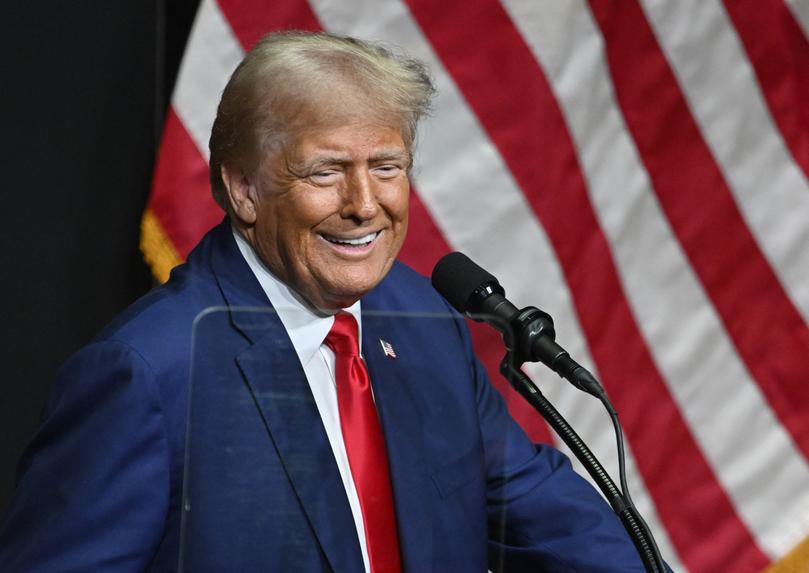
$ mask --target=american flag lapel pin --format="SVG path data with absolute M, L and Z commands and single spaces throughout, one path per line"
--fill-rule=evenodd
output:
M 396 353 L 391 343 L 383 339 L 379 339 L 380 344 L 382 348 L 384 355 L 388 357 L 393 359 L 397 358 Z

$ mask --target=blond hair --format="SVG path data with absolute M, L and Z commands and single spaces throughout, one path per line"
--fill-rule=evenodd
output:
M 228 210 L 227 194 L 221 175 L 221 167 L 224 162 L 236 160 L 244 161 L 272 145 L 280 143 L 287 136 L 302 101 L 311 101 L 313 96 L 325 101 L 336 88 L 348 88 L 376 113 L 392 114 L 401 126 L 401 133 L 408 151 L 412 153 L 418 121 L 428 112 L 434 88 L 425 66 L 418 61 L 382 45 L 327 33 L 285 31 L 265 35 L 246 56 L 233 73 L 223 92 L 209 142 L 210 156 L 210 178 L 214 199 L 223 209 Z

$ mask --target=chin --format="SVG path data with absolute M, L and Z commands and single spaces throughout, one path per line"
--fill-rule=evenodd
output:
M 386 276 L 393 264 L 394 259 L 390 258 L 384 261 L 368 261 L 349 263 L 342 261 L 329 261 L 328 263 L 310 267 L 308 280 L 303 281 L 301 292 L 307 294 L 306 298 L 321 310 L 333 311 L 350 306 L 376 287 Z
M 378 285 L 384 277 L 384 273 L 374 277 L 365 277 L 361 280 L 345 281 L 341 281 L 333 283 L 326 289 L 327 295 L 326 299 L 330 306 L 330 310 L 334 310 L 351 306 Z

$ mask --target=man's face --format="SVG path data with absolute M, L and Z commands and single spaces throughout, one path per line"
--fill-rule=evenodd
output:
M 257 167 L 250 178 L 250 192 L 254 195 L 255 223 L 245 233 L 263 261 L 275 275 L 295 290 L 313 307 L 321 311 L 331 311 L 349 306 L 377 285 L 390 269 L 405 237 L 407 226 L 409 183 L 407 175 L 410 157 L 397 125 L 353 117 L 336 125 L 313 121 L 308 129 L 299 130 L 276 150 L 259 159 Z

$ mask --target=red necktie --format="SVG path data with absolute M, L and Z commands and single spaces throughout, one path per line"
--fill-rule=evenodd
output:
M 357 491 L 362 512 L 371 573 L 397 573 L 401 570 L 392 492 L 384 440 L 373 398 L 367 369 L 359 354 L 357 322 L 351 314 L 339 313 L 325 341 L 335 354 L 337 393 L 341 427 L 352 475 Z

